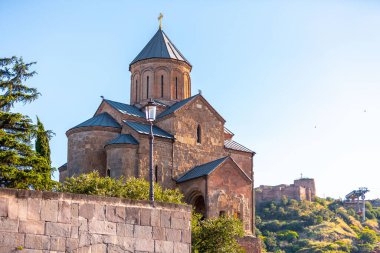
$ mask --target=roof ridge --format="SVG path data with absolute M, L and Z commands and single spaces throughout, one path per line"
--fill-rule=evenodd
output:
M 70 129 L 70 130 L 76 128 L 91 126 L 101 126 L 108 127 L 121 128 L 121 125 L 107 112 L 102 112 L 86 120 Z
M 133 115 L 131 116 L 141 117 L 145 118 L 145 114 L 137 107 L 133 105 L 116 101 L 107 99 L 102 99 L 113 108 L 120 112 L 124 114 Z
M 229 158 L 233 159 L 229 155 L 211 161 L 206 163 L 195 166 L 189 170 L 175 181 L 178 182 L 183 182 L 188 180 L 193 179 L 207 175 L 211 174 L 214 171 Z M 219 163 L 208 172 L 204 175 L 196 175 L 195 177 L 184 180 L 180 180 L 186 177 L 186 175 L 187 175 L 193 172 L 196 168 L 200 168 L 202 166 L 206 167 L 206 166 L 210 164 L 217 162 Z M 220 161 L 220 162 L 217 161 L 221 160 Z
M 150 124 L 147 124 L 139 122 L 127 120 L 123 120 L 123 122 L 135 131 L 141 134 L 148 135 L 150 134 Z M 171 139 L 174 139 L 174 136 L 165 130 L 155 125 L 153 125 L 153 132 L 154 136 Z
M 201 94 L 197 94 L 192 96 L 177 102 L 171 106 L 169 107 L 158 115 L 157 118 L 158 119 L 170 114 L 171 114 L 179 110 L 184 106 L 190 102 L 196 97 L 200 95 Z
M 231 149 L 239 151 L 246 152 L 255 153 L 255 152 L 243 145 L 238 142 L 232 139 L 228 139 L 230 140 L 224 140 L 224 144 L 225 148 Z

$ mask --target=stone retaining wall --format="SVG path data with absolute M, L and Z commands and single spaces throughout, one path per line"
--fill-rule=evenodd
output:
M 163 203 L 157 203 L 153 209 L 147 201 L 133 201 L 124 199 L 73 194 L 6 189 L 0 189 L 0 253 L 17 252 L 39 253 L 46 252 L 87 252 L 91 253 L 142 252 L 152 252 L 189 253 L 191 249 L 191 233 L 190 228 L 191 210 L 190 206 Z

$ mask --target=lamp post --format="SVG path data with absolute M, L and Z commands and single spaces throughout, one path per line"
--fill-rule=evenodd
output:
M 153 205 L 154 203 L 154 198 L 153 177 L 153 143 L 154 139 L 153 130 L 153 123 L 156 118 L 156 106 L 153 101 L 154 100 L 150 99 L 145 108 L 145 111 L 146 119 L 150 124 L 150 130 L 149 141 L 150 147 L 149 168 L 149 182 L 150 186 L 149 193 L 149 199 L 151 204 Z

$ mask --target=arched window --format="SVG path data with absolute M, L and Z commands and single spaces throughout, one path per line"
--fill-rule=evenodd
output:
M 156 184 L 158 181 L 158 167 L 156 164 L 154 172 L 155 180 Z
M 197 127 L 197 143 L 201 143 L 201 128 L 199 124 Z
M 146 93 L 146 97 L 148 100 L 149 96 L 149 76 L 147 76 L 147 80 Z
M 138 93 L 138 82 L 136 79 L 135 84 L 136 82 L 135 87 L 135 93 L 136 103 L 137 101 L 138 97 L 137 99 Z
M 111 176 L 111 173 L 110 169 L 107 169 L 106 175 L 107 174 L 106 176 L 109 177 Z
M 164 78 L 162 74 L 161 76 L 161 96 L 163 99 L 164 95 Z
M 178 79 L 176 76 L 175 83 L 175 96 L 177 100 L 178 98 Z

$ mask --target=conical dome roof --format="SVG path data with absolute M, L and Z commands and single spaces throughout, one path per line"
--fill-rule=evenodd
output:
M 156 58 L 173 59 L 185 62 L 191 66 L 191 65 L 187 60 L 169 39 L 162 29 L 159 29 L 149 42 L 137 56 L 130 64 L 131 65 L 139 61 L 147 59 Z

